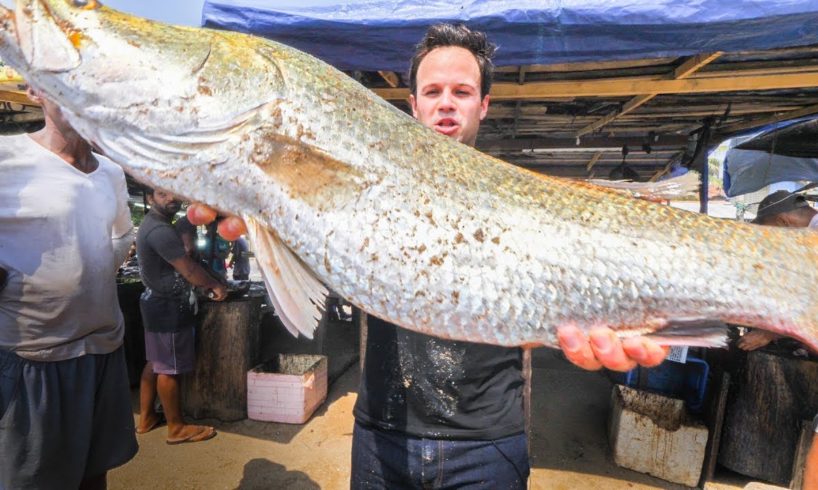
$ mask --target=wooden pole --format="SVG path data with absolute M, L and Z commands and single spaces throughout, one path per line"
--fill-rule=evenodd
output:
M 530 456 L 531 440 L 531 393 L 532 371 L 532 347 L 524 347 L 522 360 L 523 364 L 523 377 L 524 381 L 523 404 L 525 423 L 525 430 L 527 442 L 527 450 Z

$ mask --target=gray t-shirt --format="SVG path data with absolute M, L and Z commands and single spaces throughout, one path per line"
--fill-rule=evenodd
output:
M 169 220 L 152 210 L 145 217 L 138 230 L 136 242 L 141 278 L 144 285 L 152 290 L 154 294 L 165 297 L 179 297 L 188 291 L 189 285 L 185 279 L 177 272 L 169 262 L 183 257 L 185 253 L 183 242 L 174 227 L 170 224 Z

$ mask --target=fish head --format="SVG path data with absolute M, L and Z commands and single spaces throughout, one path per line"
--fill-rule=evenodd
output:
M 209 46 L 203 45 L 197 50 L 194 43 L 176 33 L 177 28 L 126 15 L 106 7 L 95 0 L 16 0 L 14 11 L 0 6 L 0 57 L 23 73 L 28 81 L 62 106 L 71 106 L 100 100 L 123 107 L 155 98 L 157 93 L 170 85 L 179 89 L 175 84 L 188 78 L 182 71 L 207 57 Z M 167 72 L 159 81 L 149 69 L 153 66 L 164 66 Z
M 196 151 L 181 144 L 165 144 L 153 139 L 153 135 L 172 136 L 195 130 L 202 114 L 231 114 L 216 98 L 203 102 L 201 72 L 211 53 L 212 35 L 203 30 L 165 24 L 128 15 L 106 7 L 96 0 L 17 0 L 13 10 L 0 6 L 0 58 L 19 71 L 31 86 L 61 109 L 68 123 L 83 136 L 128 170 L 162 170 L 191 164 Z

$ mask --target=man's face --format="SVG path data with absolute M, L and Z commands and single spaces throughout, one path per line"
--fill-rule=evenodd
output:
M 416 94 L 410 95 L 413 116 L 426 126 L 442 134 L 452 137 L 465 144 L 474 146 L 480 123 L 486 117 L 489 100 L 488 95 L 481 99 L 480 93 L 481 77 L 477 60 L 471 52 L 462 47 L 444 47 L 434 49 L 426 55 L 418 66 L 416 82 Z
M 172 193 L 157 189 L 154 192 L 152 197 L 149 196 L 149 204 L 159 213 L 167 217 L 172 217 L 181 209 L 181 201 L 176 198 Z

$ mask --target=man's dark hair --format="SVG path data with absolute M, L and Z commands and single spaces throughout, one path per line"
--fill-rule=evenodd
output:
M 156 190 L 152 187 L 147 185 L 142 185 L 142 188 L 145 196 L 153 196 Z
M 495 45 L 489 42 L 485 33 L 471 30 L 463 24 L 447 24 L 443 23 L 430 26 L 424 37 L 416 47 L 415 53 L 411 61 L 410 72 L 410 93 L 417 96 L 417 73 L 419 65 L 428 53 L 437 48 L 454 46 L 469 50 L 475 57 L 479 67 L 481 78 L 481 99 L 488 95 L 491 87 L 493 76 L 493 68 L 492 58 L 496 49 Z

